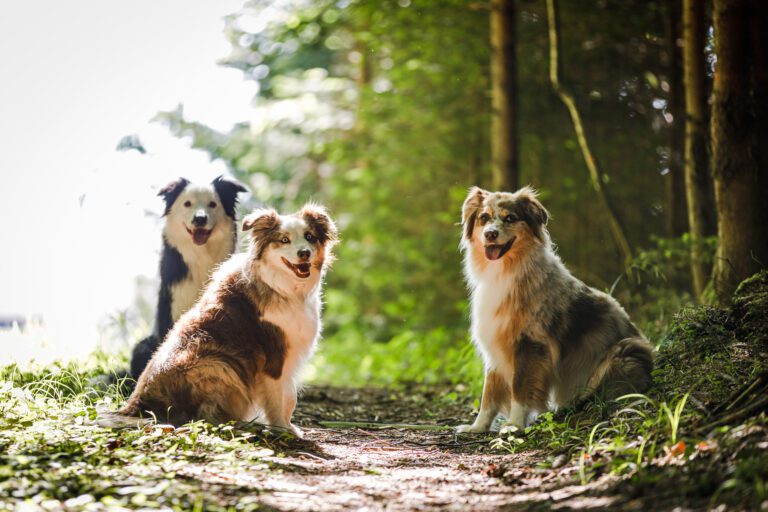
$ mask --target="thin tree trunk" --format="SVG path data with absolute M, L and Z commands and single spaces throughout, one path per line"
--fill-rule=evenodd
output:
M 573 96 L 562 85 L 559 78 L 561 65 L 559 54 L 559 33 L 557 5 L 555 0 L 547 0 L 548 25 L 550 54 L 550 65 L 549 69 L 550 79 L 554 91 L 567 108 L 571 118 L 579 145 L 586 165 L 588 169 L 593 187 L 607 215 L 611 232 L 618 249 L 622 256 L 624 264 L 628 267 L 632 258 L 632 249 L 625 233 L 625 229 L 620 221 L 616 210 L 612 204 L 603 185 L 603 174 L 593 153 L 589 146 L 584 130 L 582 120 Z
M 708 165 L 707 136 L 707 112 L 705 58 L 705 3 L 701 0 L 683 0 L 684 62 L 685 100 L 686 119 L 685 128 L 685 181 L 691 241 L 691 269 L 695 296 L 701 297 L 710 278 L 711 264 L 706 261 L 704 239 L 715 233 L 713 207 L 711 200 L 711 177 Z
M 682 19 L 681 5 L 679 1 L 671 1 L 667 15 L 667 36 L 670 76 L 669 111 L 672 116 L 670 144 L 669 167 L 669 172 L 665 177 L 665 187 L 667 222 L 667 230 L 668 236 L 679 237 L 688 231 L 687 204 L 685 186 L 685 177 L 683 165 L 684 157 L 685 125 L 685 90 L 683 84 L 683 63 L 681 47 L 682 33 Z
M 756 58 L 765 57 L 766 20 L 759 15 L 766 10 L 761 0 L 714 0 L 715 47 L 717 59 L 713 90 L 711 127 L 712 163 L 717 204 L 719 245 L 713 275 L 716 296 L 720 303 L 728 303 L 733 291 L 740 281 L 768 265 L 768 201 L 765 194 L 768 189 L 768 171 L 766 167 L 765 140 L 758 137 L 765 136 L 768 111 L 766 107 L 766 88 L 768 84 L 764 62 L 757 63 Z
M 515 0 L 492 0 L 490 16 L 491 50 L 492 129 L 491 134 L 493 187 L 498 190 L 515 190 L 519 187 L 518 136 L 517 84 L 516 32 Z

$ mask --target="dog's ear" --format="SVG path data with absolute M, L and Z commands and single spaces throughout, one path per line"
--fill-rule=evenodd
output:
M 538 194 L 536 190 L 529 186 L 525 186 L 516 192 L 517 202 L 521 205 L 524 217 L 526 221 L 531 227 L 537 237 L 541 238 L 541 230 L 547 224 L 549 217 L 548 212 L 537 198 Z
M 217 176 L 211 183 L 219 197 L 226 214 L 234 220 L 236 215 L 235 209 L 237 202 L 237 197 L 238 193 L 247 192 L 247 190 L 243 185 L 236 181 L 224 178 L 223 176 Z
M 274 209 L 257 209 L 244 217 L 242 225 L 242 230 L 245 231 L 253 230 L 252 236 L 256 239 L 265 233 L 276 228 L 279 223 L 279 215 Z
M 475 222 L 478 212 L 482 206 L 484 199 L 491 193 L 476 186 L 474 186 L 470 189 L 462 207 L 462 223 L 465 237 L 469 240 L 472 236 Z
M 336 242 L 338 239 L 338 231 L 336 226 L 324 207 L 316 204 L 306 204 L 299 213 L 308 225 L 314 234 L 322 244 L 329 242 Z
M 186 186 L 190 183 L 187 179 L 181 177 L 176 180 L 172 181 L 159 190 L 157 195 L 163 197 L 166 205 L 165 210 L 163 215 L 167 215 L 170 211 L 174 203 Z

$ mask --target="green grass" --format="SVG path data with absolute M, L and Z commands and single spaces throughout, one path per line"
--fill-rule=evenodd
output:
M 51 510 L 87 508 L 96 502 L 107 507 L 149 508 L 166 507 L 176 510 L 247 510 L 256 508 L 255 500 L 245 496 L 233 496 L 224 484 L 236 481 L 239 470 L 252 471 L 271 467 L 262 458 L 281 450 L 281 437 L 235 430 L 231 425 L 213 426 L 200 421 L 178 429 L 157 426 L 116 431 L 100 428 L 91 423 L 100 407 L 108 408 L 121 398 L 115 386 L 98 395 L 88 390 L 88 378 L 101 371 L 97 360 L 80 367 L 74 364 L 23 370 L 13 364 L 0 371 L 0 510 L 12 509 L 23 503 Z M 208 479 L 199 475 L 217 475 Z
M 757 509 L 766 498 L 768 471 L 768 416 L 761 410 L 718 427 L 706 427 L 718 419 L 738 388 L 766 370 L 764 354 L 768 343 L 768 272 L 744 283 L 730 308 L 685 308 L 674 319 L 659 344 L 652 386 L 645 394 L 632 394 L 610 402 L 594 397 L 580 408 L 543 413 L 535 424 L 521 432 L 505 433 L 493 441 L 494 448 L 507 453 L 530 451 L 540 457 L 542 469 L 564 458 L 578 484 L 589 484 L 609 474 L 623 482 L 622 493 L 653 496 L 704 508 L 724 504 Z M 23 504 L 47 510 L 103 508 L 167 508 L 175 510 L 247 510 L 257 508 L 258 483 L 243 481 L 244 475 L 265 474 L 282 470 L 273 457 L 289 446 L 280 434 L 196 422 L 177 429 L 156 426 L 116 431 L 97 427 L 93 422 L 99 408 L 112 408 L 123 399 L 116 385 L 95 393 L 88 384 L 92 377 L 125 364 L 124 358 L 98 353 L 84 363 L 24 367 L 13 365 L 0 368 L 0 510 L 16 508 Z M 426 335 L 406 333 L 387 344 L 367 346 L 365 359 L 349 345 L 337 343 L 323 349 L 314 363 L 316 380 L 361 384 L 366 376 L 376 375 L 379 383 L 394 384 L 410 380 L 482 384 L 480 361 L 469 342 L 456 349 L 448 333 L 436 331 Z M 454 401 L 479 397 L 477 386 L 461 388 L 457 383 L 437 401 Z
M 657 492 L 702 501 L 711 507 L 719 502 L 757 508 L 765 498 L 768 466 L 768 417 L 765 411 L 746 415 L 717 428 L 706 427 L 724 415 L 723 410 L 733 400 L 735 391 L 766 370 L 764 352 L 768 344 L 768 271 L 745 282 L 737 293 L 732 308 L 718 308 L 706 306 L 685 308 L 675 316 L 659 346 L 652 388 L 645 394 L 630 394 L 610 403 L 595 397 L 579 410 L 568 409 L 542 414 L 532 427 L 497 438 L 496 446 L 511 453 L 540 449 L 546 459 L 545 466 L 563 456 L 577 466 L 579 482 L 584 485 L 605 474 L 620 477 L 639 493 L 651 488 Z

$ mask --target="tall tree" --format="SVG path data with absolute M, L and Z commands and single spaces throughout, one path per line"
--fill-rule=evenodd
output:
M 685 183 L 691 240 L 691 267 L 694 291 L 697 297 L 701 296 L 709 280 L 711 267 L 705 256 L 705 238 L 715 233 L 715 222 L 711 197 L 712 180 L 708 164 L 707 133 L 707 100 L 705 62 L 705 2 L 698 0 L 683 0 L 683 23 L 684 45 L 683 59 L 685 92 Z
M 712 164 L 717 205 L 719 245 L 713 275 L 716 296 L 719 302 L 727 302 L 739 282 L 768 264 L 768 202 L 764 196 L 768 187 L 768 166 L 765 134 L 768 117 L 767 96 L 768 80 L 765 62 L 768 30 L 764 0 L 714 0 L 715 49 L 717 58 L 713 89 L 711 126 Z
M 684 157 L 685 123 L 685 93 L 683 77 L 682 38 L 682 16 L 681 1 L 672 1 L 668 6 L 666 13 L 666 31 L 669 84 L 669 96 L 668 109 L 673 118 L 670 124 L 670 150 L 668 167 L 669 171 L 665 177 L 665 184 L 667 235 L 673 237 L 679 237 L 688 231 L 687 205 L 685 187 L 685 178 L 683 165 Z
M 519 160 L 518 151 L 519 141 L 518 130 L 517 83 L 516 26 L 515 0 L 492 0 L 490 17 L 491 59 L 492 125 L 491 137 L 493 185 L 495 189 L 514 190 L 519 187 Z
M 632 259 L 632 250 L 623 226 L 604 186 L 604 179 L 602 171 L 589 145 L 584 129 L 583 123 L 573 95 L 564 88 L 560 80 L 560 74 L 561 64 L 560 60 L 559 23 L 558 9 L 556 0 L 547 0 L 547 9 L 549 44 L 549 76 L 554 91 L 567 108 L 571 117 L 578 143 L 590 175 L 592 185 L 606 213 L 614 240 L 626 266 L 629 266 Z

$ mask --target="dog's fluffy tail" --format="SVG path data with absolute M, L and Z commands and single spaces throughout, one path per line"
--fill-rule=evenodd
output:
M 651 345 L 647 340 L 641 337 L 633 337 L 620 340 L 614 348 L 613 356 L 605 369 L 601 384 L 605 398 L 613 399 L 626 394 L 643 392 L 650 387 L 652 381 L 651 374 L 653 367 L 653 354 Z

